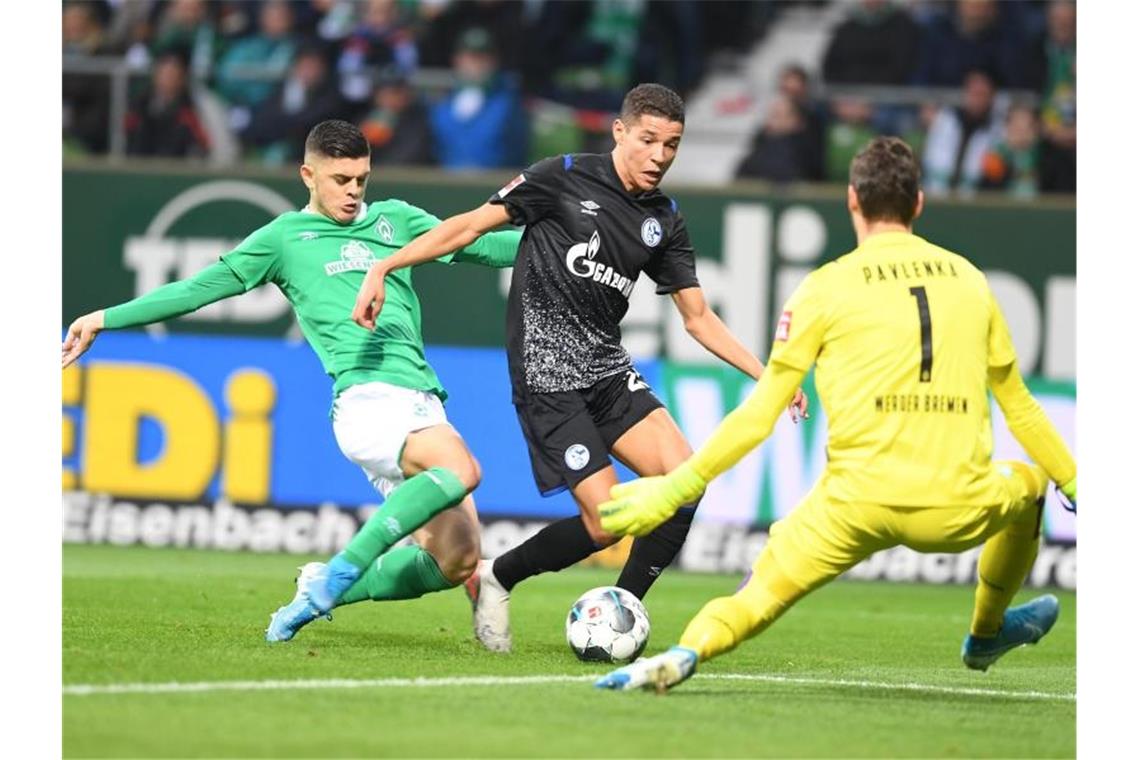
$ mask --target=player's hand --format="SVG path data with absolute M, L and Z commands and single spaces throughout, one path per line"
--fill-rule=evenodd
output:
M 367 273 L 358 292 L 357 298 L 352 313 L 352 318 L 355 323 L 369 330 L 374 329 L 385 300 L 385 286 L 384 279 L 387 273 L 375 264 Z
M 615 536 L 633 535 L 640 536 L 647 534 L 674 514 L 681 505 L 668 497 L 664 476 L 654 476 L 617 484 L 610 489 L 611 500 L 600 504 L 599 511 L 603 531 Z
M 611 500 L 600 504 L 599 511 L 603 530 L 612 535 L 619 536 L 629 535 L 644 536 L 667 520 L 682 506 L 696 501 L 704 491 L 706 483 L 686 462 L 668 475 L 643 478 L 614 485 L 610 492 Z
M 789 406 L 789 413 L 793 422 L 797 424 L 800 419 L 805 419 L 810 418 L 808 397 L 801 388 L 797 390 Z
M 66 368 L 76 361 L 81 355 L 85 353 L 94 341 L 97 335 L 104 327 L 104 310 L 99 310 L 78 318 L 69 326 L 68 331 L 62 345 L 62 368 Z

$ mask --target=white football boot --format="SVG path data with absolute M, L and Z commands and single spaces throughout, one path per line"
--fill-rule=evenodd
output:
M 509 601 L 510 593 L 499 582 L 492 571 L 493 560 L 481 560 L 476 571 L 465 583 L 465 588 L 473 609 L 473 627 L 477 639 L 490 651 L 509 653 L 512 645 L 509 616 Z
M 665 652 L 655 656 L 638 660 L 601 677 L 594 684 L 596 688 L 617 690 L 650 689 L 662 693 L 691 677 L 695 673 L 697 662 L 697 654 L 694 650 L 678 646 L 674 646 Z

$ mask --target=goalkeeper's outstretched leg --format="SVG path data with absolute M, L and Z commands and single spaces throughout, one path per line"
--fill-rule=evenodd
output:
M 1008 607 L 1026 579 L 1038 552 L 1045 495 L 1049 481 L 1044 469 L 1019 462 L 1001 462 L 994 465 L 1011 472 L 1011 483 L 1021 489 L 1003 520 L 1009 522 L 985 542 L 978 564 L 978 581 L 970 630 L 963 642 L 961 654 L 964 664 L 972 669 L 985 671 L 1004 654 L 1024 644 L 1034 644 L 1049 632 L 1059 616 L 1059 603 L 1054 595 L 1045 595 L 1013 608 Z
M 878 519 L 861 520 L 840 509 L 833 509 L 820 489 L 815 488 L 789 516 L 773 525 L 769 541 L 755 562 L 748 578 L 733 595 L 713 599 L 690 621 L 677 645 L 661 655 L 619 669 L 596 682 L 597 687 L 624 690 L 641 687 L 664 691 L 690 678 L 699 663 L 729 652 L 744 641 L 764 631 L 805 595 L 829 582 L 880 548 L 890 545 L 887 531 L 880 529 Z

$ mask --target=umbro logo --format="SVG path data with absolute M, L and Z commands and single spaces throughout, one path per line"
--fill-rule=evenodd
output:
M 601 206 L 591 200 L 584 200 L 579 202 L 582 207 L 581 212 L 588 215 L 597 216 L 597 211 Z
M 300 240 L 308 241 L 316 239 L 319 237 L 319 233 L 311 231 L 303 231 L 298 236 Z

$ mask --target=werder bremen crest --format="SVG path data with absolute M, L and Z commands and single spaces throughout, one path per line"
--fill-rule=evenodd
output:
M 381 215 L 375 229 L 377 234 L 385 244 L 392 244 L 394 237 L 394 229 L 391 223 L 387 220 L 385 216 Z
M 356 240 L 351 240 L 340 248 L 341 261 L 328 262 L 325 266 L 326 274 L 331 276 L 349 271 L 368 271 L 376 260 L 372 251 L 363 242 Z

